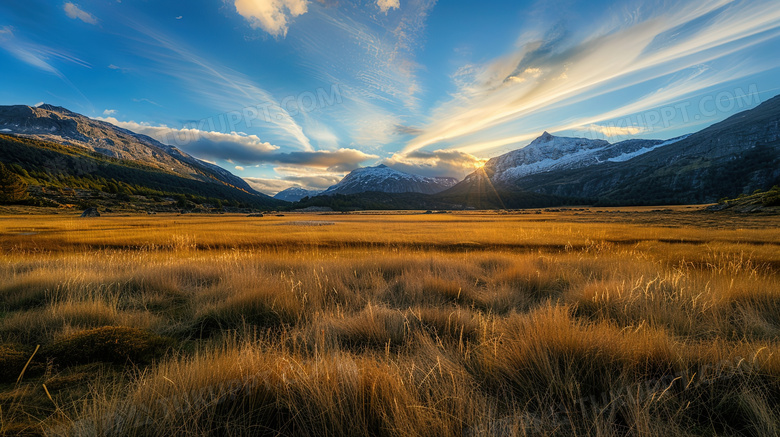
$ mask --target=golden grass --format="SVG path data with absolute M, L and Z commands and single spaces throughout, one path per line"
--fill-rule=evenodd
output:
M 181 216 L 76 218 L 63 216 L 0 217 L 0 405 L 2 434 L 93 435 L 777 435 L 780 427 L 780 228 L 775 217 L 714 216 L 680 207 L 671 213 L 637 209 L 506 214 L 473 213 L 453 214 L 310 215 L 288 214 L 283 217 Z M 37 345 L 41 345 L 18 385 L 16 379 Z M 332 226 L 301 226 L 307 220 L 327 220 Z

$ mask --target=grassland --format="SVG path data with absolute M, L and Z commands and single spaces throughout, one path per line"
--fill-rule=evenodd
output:
M 525 213 L 269 215 L 265 217 L 173 215 L 79 218 L 72 214 L 0 216 L 0 430 L 6 435 L 345 435 L 507 435 L 778 435 L 780 429 L 780 220 L 777 216 L 710 214 L 682 207 L 666 211 L 636 208 Z

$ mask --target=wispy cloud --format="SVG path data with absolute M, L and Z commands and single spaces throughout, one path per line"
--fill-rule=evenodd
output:
M 233 0 L 236 11 L 248 21 L 253 28 L 260 28 L 275 37 L 285 37 L 287 33 L 290 20 L 307 12 L 308 8 L 308 4 L 307 0 Z
M 160 104 L 150 99 L 146 98 L 133 98 L 132 101 L 138 103 L 146 103 L 159 107 L 163 107 Z
M 118 66 L 114 64 L 110 64 L 106 67 L 112 70 L 119 71 L 123 73 L 126 73 L 132 70 L 129 68 Z
M 59 50 L 43 45 L 31 42 L 15 34 L 12 27 L 5 26 L 0 29 L 0 49 L 4 49 L 15 58 L 27 64 L 45 72 L 53 74 L 58 77 L 88 102 L 86 96 L 73 84 L 69 78 L 53 65 L 54 61 L 62 61 L 78 65 L 85 68 L 92 68 L 90 64 L 64 51 Z
M 328 109 L 334 121 L 344 128 L 352 144 L 362 147 L 380 147 L 398 139 L 397 125 L 403 125 L 407 119 L 417 119 L 420 115 L 420 97 L 422 89 L 417 77 L 420 66 L 414 59 L 419 48 L 428 15 L 435 4 L 435 0 L 408 0 L 402 9 L 386 17 L 362 8 L 328 7 L 315 3 L 310 4 L 311 26 L 299 29 L 287 39 L 301 54 L 301 64 L 313 78 L 327 84 L 338 83 L 345 103 Z M 335 52 L 331 47 L 340 47 Z
M 644 131 L 643 127 L 633 126 L 627 126 L 623 127 L 617 126 L 606 126 L 595 124 L 590 124 L 583 127 L 579 130 L 595 132 L 607 137 L 614 137 L 618 136 L 620 137 L 636 135 Z
M 253 107 L 264 106 L 272 116 L 267 119 L 267 129 L 286 140 L 286 144 L 297 145 L 308 152 L 314 150 L 309 139 L 299 124 L 290 114 L 269 92 L 258 86 L 245 75 L 209 61 L 193 53 L 182 44 L 174 41 L 159 32 L 134 22 L 131 26 L 151 39 L 152 44 L 164 50 L 164 54 L 147 52 L 149 59 L 159 65 L 159 73 L 171 75 L 181 82 L 189 85 L 189 89 L 198 94 L 217 109 L 226 112 L 230 112 Z
M 65 77 L 60 71 L 51 64 L 51 59 L 57 59 L 78 65 L 87 68 L 91 68 L 90 64 L 76 57 L 69 54 L 64 51 L 60 51 L 43 45 L 30 42 L 15 35 L 11 27 L 6 26 L 0 29 L 0 48 L 4 49 L 18 59 L 30 65 L 54 74 L 64 79 Z
M 627 5 L 624 12 L 605 16 L 601 23 L 581 31 L 562 32 L 559 25 L 543 31 L 524 33 L 517 42 L 517 50 L 483 65 L 472 65 L 461 68 L 453 78 L 459 89 L 452 99 L 436 108 L 422 133 L 410 141 L 404 149 L 405 154 L 430 146 L 444 146 L 474 153 L 482 153 L 524 139 L 532 138 L 544 129 L 553 130 L 571 129 L 608 120 L 664 104 L 679 97 L 764 70 L 769 63 L 739 64 L 739 51 L 780 35 L 780 7 L 772 0 L 738 1 L 734 0 L 696 1 L 679 0 Z M 601 112 L 596 104 L 586 108 L 582 104 L 621 89 L 630 96 L 628 103 L 613 111 Z M 575 107 L 582 110 L 567 120 L 562 116 L 559 126 L 542 125 L 551 111 L 565 113 Z M 664 83 L 657 92 L 649 94 L 640 91 L 634 86 L 652 81 Z M 719 68 L 707 69 L 700 66 L 716 63 Z
M 91 14 L 83 10 L 77 5 L 67 1 L 64 5 L 64 11 L 68 17 L 74 19 L 78 19 L 86 23 L 91 24 L 97 24 L 98 20 Z

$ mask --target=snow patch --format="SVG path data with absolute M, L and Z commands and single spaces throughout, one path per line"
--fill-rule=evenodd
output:
M 673 144 L 686 138 L 691 135 L 686 135 L 677 137 L 656 145 L 650 147 L 644 148 L 639 149 L 635 151 L 623 154 L 619 156 L 607 159 L 608 161 L 615 162 L 624 162 L 644 154 L 661 147 Z

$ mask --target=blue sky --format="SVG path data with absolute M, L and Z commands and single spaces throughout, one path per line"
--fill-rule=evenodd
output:
M 325 188 L 356 167 L 384 163 L 398 169 L 421 174 L 462 177 L 491 157 L 524 146 L 546 130 L 557 135 L 607 139 L 614 142 L 630 138 L 669 138 L 701 129 L 780 93 L 780 3 L 775 0 L 524 1 L 340 0 L 98 0 L 56 1 L 0 2 L 0 105 L 50 103 L 148 135 L 233 171 L 268 194 L 290 186 Z

